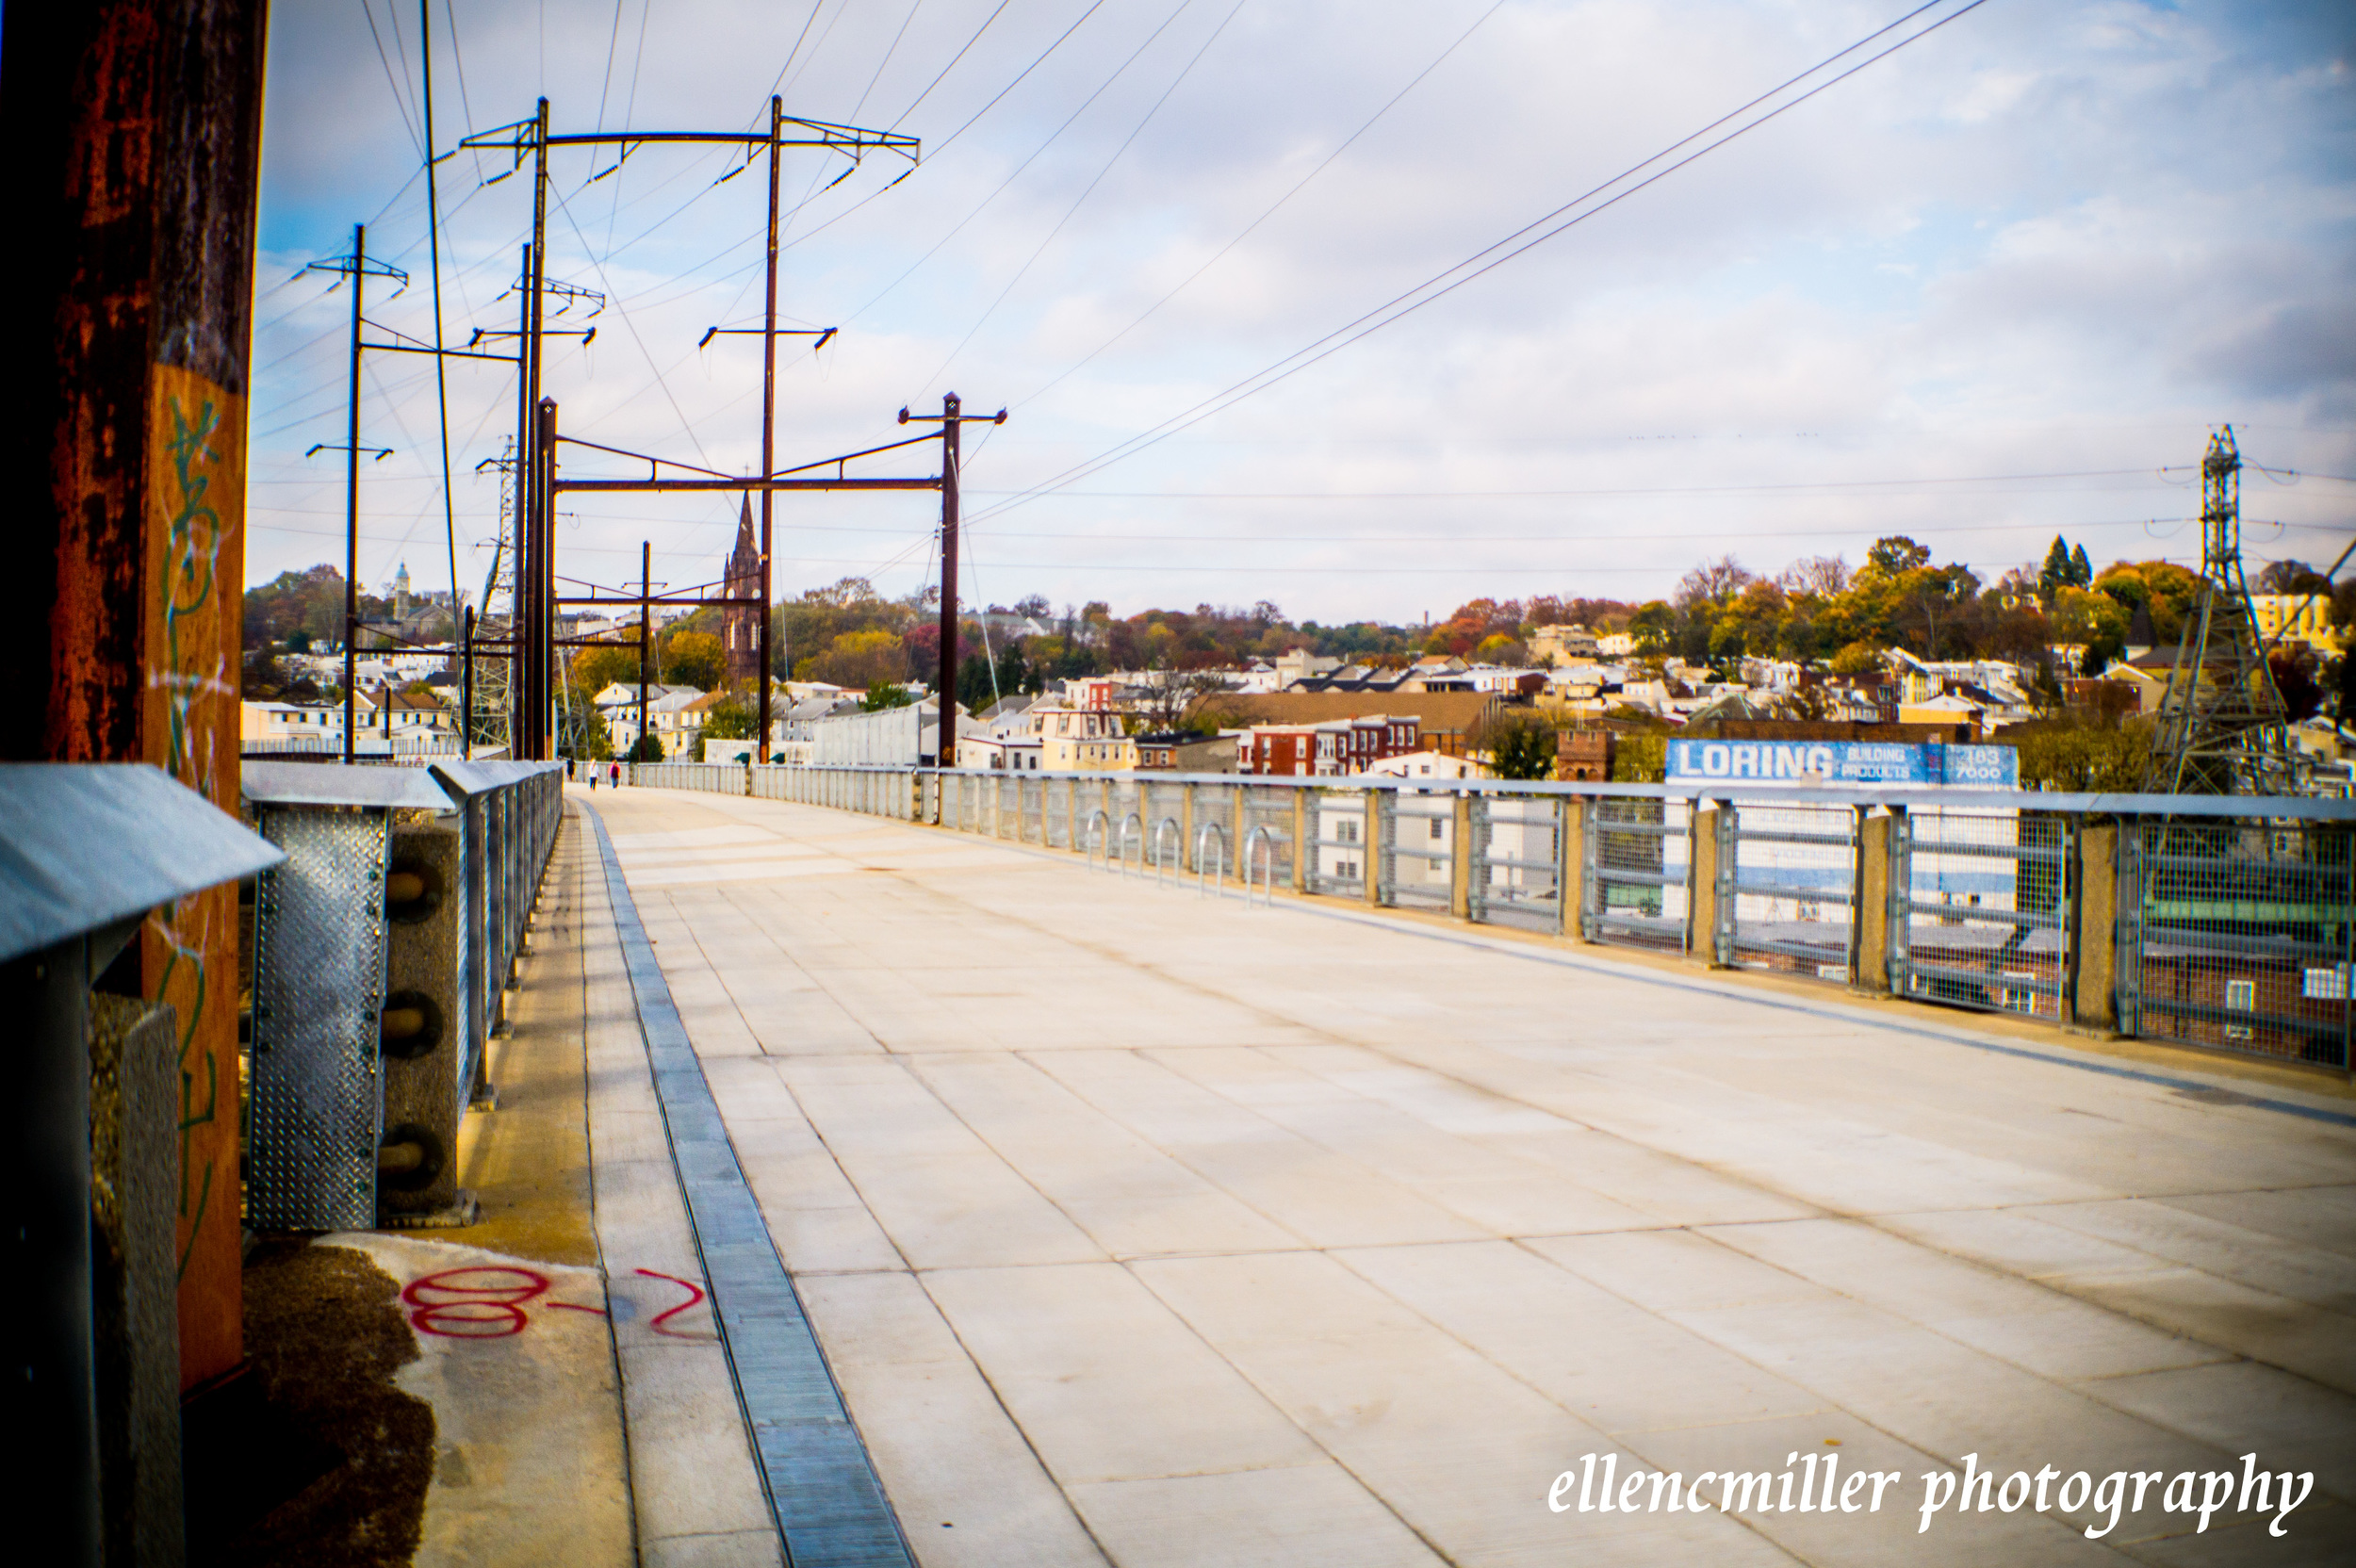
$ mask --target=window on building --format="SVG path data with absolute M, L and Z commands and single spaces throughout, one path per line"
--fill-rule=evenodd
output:
M 2226 986 L 2225 1004 L 2228 1010 L 2244 1013 L 2255 1012 L 2256 1007 L 2255 982 L 2249 980 L 2230 980 Z M 2248 1026 L 2228 1024 L 2223 1032 L 2228 1039 L 2248 1040 L 2254 1038 L 2254 1031 Z
M 1429 820 L 1429 838 L 1435 841 L 1443 840 L 1445 836 L 1445 819 L 1435 815 Z

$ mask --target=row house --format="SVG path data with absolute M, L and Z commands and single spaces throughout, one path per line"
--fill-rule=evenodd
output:
M 1421 750 L 1420 720 L 1415 716 L 1376 714 L 1308 724 L 1255 726 L 1235 736 L 1237 771 L 1247 775 L 1290 776 L 1345 776 L 1369 772 L 1378 760 Z
M 1039 767 L 1047 771 L 1129 771 L 1137 766 L 1137 746 L 1125 731 L 1123 715 L 1108 707 L 1040 702 L 1026 710 L 1041 747 Z
M 1182 730 L 1144 733 L 1134 737 L 1137 752 L 1137 767 L 1142 771 L 1219 774 L 1236 772 L 1239 738 L 1234 731 L 1209 735 Z

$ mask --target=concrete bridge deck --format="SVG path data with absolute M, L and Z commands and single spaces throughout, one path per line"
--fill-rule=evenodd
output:
M 2356 1561 L 2356 1130 L 2347 1102 L 2175 1072 L 2134 1075 L 2059 1042 L 2025 1048 L 1960 1016 L 1748 988 L 1568 946 L 1490 939 L 1307 902 L 1262 909 L 1086 870 L 1078 858 L 814 808 L 703 794 L 571 790 L 600 814 L 740 1159 L 909 1543 L 925 1564 L 1334 1564 Z M 2315 1493 L 2269 1536 L 2270 1511 L 2165 1512 L 2161 1484 L 2099 1542 L 2096 1506 L 1920 1515 L 1924 1475 L 1954 1469 L 2233 1473 L 2250 1451 L 2266 1470 L 2315 1473 Z M 1550 1511 L 1549 1486 L 1586 1454 L 1616 1456 L 1616 1474 L 1786 1471 L 1788 1455 L 1834 1456 L 1842 1471 L 1902 1472 L 1879 1511 Z

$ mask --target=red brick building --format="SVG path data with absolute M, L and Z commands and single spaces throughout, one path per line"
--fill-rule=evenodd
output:
M 1237 772 L 1252 775 L 1292 776 L 1345 776 L 1366 772 L 1375 761 L 1422 749 L 1420 720 L 1414 715 L 1377 714 L 1310 724 L 1255 726 L 1237 737 Z

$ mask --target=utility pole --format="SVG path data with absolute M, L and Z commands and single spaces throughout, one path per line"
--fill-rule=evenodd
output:
M 354 739 L 357 607 L 357 495 L 363 283 L 366 270 L 365 225 L 355 224 L 352 253 L 347 444 L 347 543 L 344 654 L 345 713 L 343 760 L 347 765 L 354 760 Z
M 552 564 L 549 559 L 558 404 L 551 398 L 537 400 L 532 425 L 535 447 L 530 470 L 532 503 L 527 514 L 525 562 L 529 564 L 529 582 L 525 589 L 529 629 L 517 655 L 524 661 L 519 683 L 525 709 L 518 743 L 530 760 L 547 760 L 551 755 L 550 734 L 551 670 L 554 660 L 554 618 Z
M 344 690 L 343 762 L 352 763 L 354 754 L 355 694 L 353 690 L 356 674 L 355 639 L 359 622 L 357 596 L 357 501 L 358 460 L 361 453 L 359 415 L 364 281 L 369 275 L 395 278 L 405 289 L 408 274 L 383 263 L 369 263 L 365 253 L 365 225 L 355 225 L 352 251 L 348 256 L 309 263 L 303 270 L 333 273 L 350 278 L 351 292 L 347 443 L 340 448 L 347 455 L 346 541 L 346 603 L 344 620 Z M 337 448 L 325 443 L 313 445 L 305 455 Z M 381 462 L 390 449 L 369 449 Z
M 650 541 L 642 541 L 642 578 L 639 606 L 641 621 L 640 632 L 639 716 L 638 739 L 633 743 L 633 759 L 648 731 L 648 679 L 651 656 L 651 608 Z
M 639 593 L 631 596 L 619 588 L 600 589 L 596 583 L 583 584 L 594 591 L 588 596 L 551 596 L 551 605 L 615 606 L 633 603 L 638 607 L 640 623 L 637 644 L 640 654 L 638 686 L 639 730 L 631 748 L 633 752 L 649 732 L 649 668 L 652 655 L 651 607 L 656 602 L 685 602 L 688 595 L 652 595 L 650 541 L 642 541 L 642 575 Z M 573 647 L 619 645 L 602 635 L 559 639 L 559 645 Z
M 474 607 L 466 605 L 464 609 L 461 640 L 461 716 L 460 734 L 463 760 L 471 760 L 474 682 L 474 662 L 473 646 L 476 613 Z
M 431 68 L 430 0 L 419 0 L 419 41 L 422 85 L 421 101 L 425 143 L 425 169 L 428 201 L 430 270 L 434 323 L 434 345 L 448 561 L 453 620 L 458 615 L 460 588 L 455 552 L 454 504 L 451 483 L 443 315 L 439 277 L 437 162 L 434 155 L 434 99 Z
M 2250 606 L 2239 544 L 2238 475 L 2242 465 L 2230 425 L 2214 435 L 2202 461 L 2202 583 L 2187 615 L 2160 715 L 2160 733 L 2145 785 L 2149 792 L 2212 794 L 2287 794 L 2296 792 L 2299 771 L 2288 733 L 2286 709 L 2273 679 Z
M 941 546 L 941 568 L 938 702 L 940 717 L 936 749 L 936 765 L 948 767 L 955 756 L 957 621 L 957 534 L 959 516 L 960 425 L 967 422 L 1004 424 L 1008 415 L 1003 407 L 995 416 L 962 416 L 960 399 L 953 392 L 945 394 L 941 416 L 911 416 L 905 407 L 899 413 L 900 423 L 925 422 L 938 418 L 941 425 L 942 453 Z
M 527 411 L 553 408 L 543 399 L 540 373 L 546 272 L 548 152 L 552 147 L 618 145 L 622 159 L 649 143 L 724 144 L 751 149 L 766 145 L 770 160 L 766 313 L 764 320 L 763 481 L 774 477 L 774 351 L 776 327 L 779 160 L 785 147 L 823 148 L 858 156 L 866 150 L 890 150 L 915 161 L 920 144 L 915 137 L 783 116 L 781 100 L 773 96 L 768 127 L 753 132 L 621 132 L 551 136 L 548 99 L 539 98 L 533 119 L 464 139 L 460 148 L 508 150 L 519 170 L 525 153 L 532 154 L 534 185 L 523 336 L 523 394 Z M 547 599 L 553 595 L 553 565 L 536 553 L 527 555 L 518 578 L 519 590 L 532 596 L 519 619 L 535 629 L 520 635 L 518 655 L 530 664 L 544 664 L 552 652 L 552 620 Z M 524 501 L 529 549 L 544 553 L 553 543 L 547 522 L 554 495 L 553 440 L 532 427 L 519 431 L 519 452 L 548 452 L 547 464 L 534 463 Z M 761 744 L 765 749 L 769 690 L 768 596 L 771 590 L 772 502 L 763 489 L 760 629 Z M 545 739 L 545 711 L 524 733 Z M 532 677 L 517 682 L 528 701 Z M 788 124 L 802 134 L 785 136 Z M 530 412 L 518 425 L 531 426 Z M 545 691 L 546 671 L 537 678 Z
M 763 332 L 762 421 L 761 472 L 765 479 L 775 472 L 775 409 L 780 159 L 783 120 L 781 96 L 772 95 L 769 132 L 766 248 L 766 291 Z M 771 718 L 771 666 L 770 628 L 772 613 L 773 491 L 762 491 L 760 551 L 760 598 L 757 633 L 757 727 L 754 755 L 760 761 L 767 761 Z

